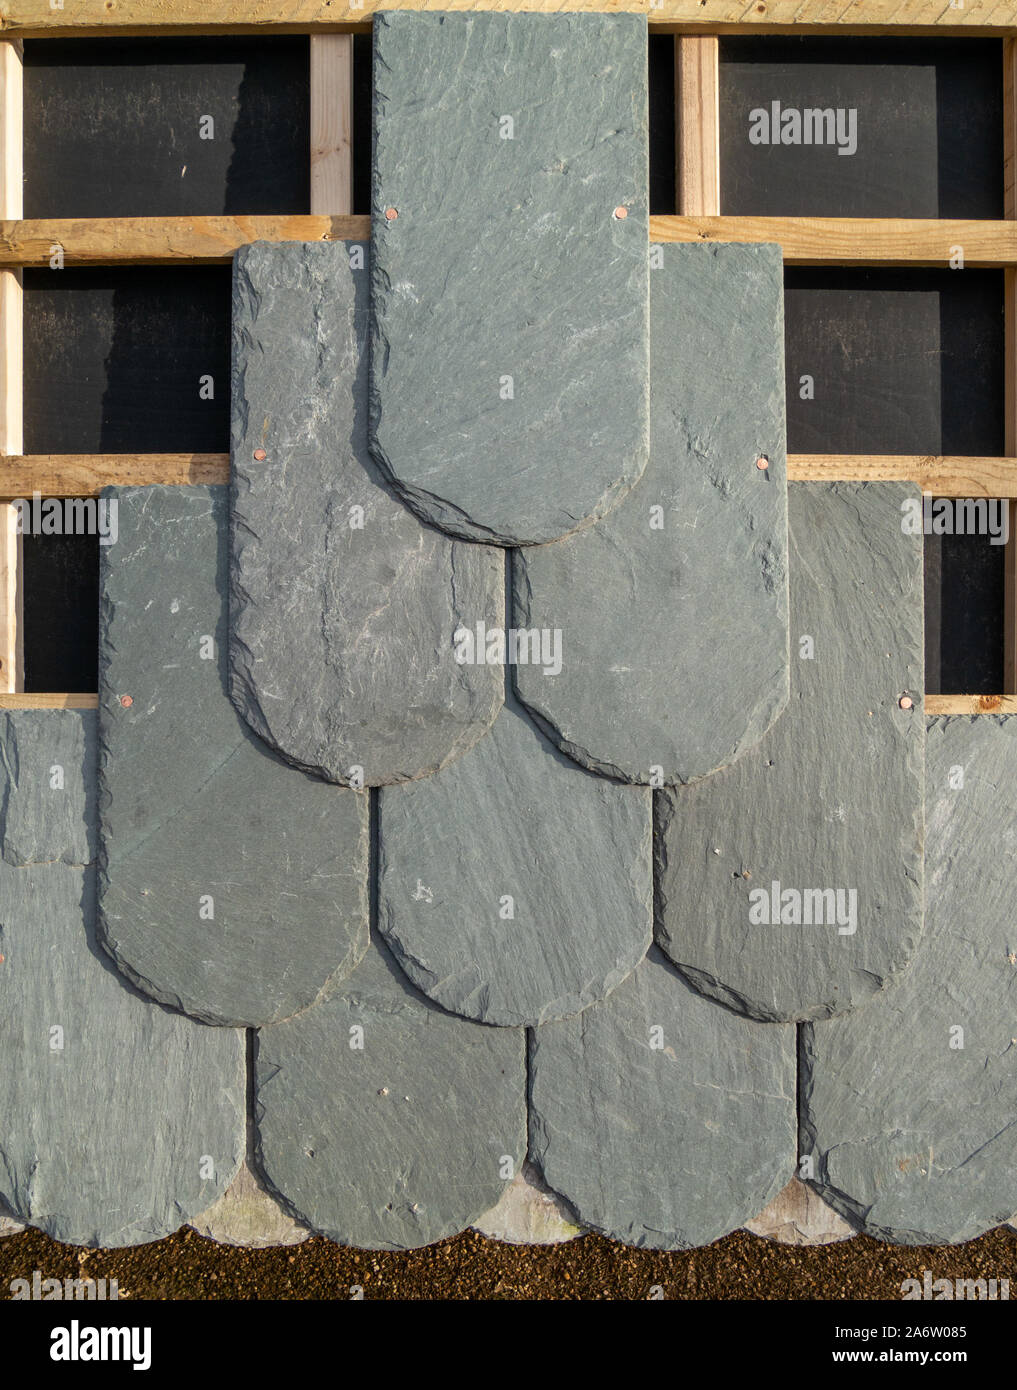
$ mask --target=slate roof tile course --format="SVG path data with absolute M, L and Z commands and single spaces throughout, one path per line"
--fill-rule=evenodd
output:
M 106 1246 L 153 1239 L 187 1222 L 226 1241 L 298 1241 L 308 1229 L 369 1249 L 415 1248 L 475 1225 L 511 1239 L 565 1240 L 584 1227 L 659 1250 L 707 1243 L 746 1223 L 781 1240 L 840 1239 L 856 1226 L 894 1242 L 967 1240 L 1017 1210 L 1013 1156 L 1016 945 L 1008 939 L 1012 827 L 1004 811 L 1017 775 L 1017 721 L 922 719 L 922 541 L 901 526 L 905 484 L 792 484 L 784 476 L 781 253 L 772 246 L 665 246 L 647 267 L 644 18 L 396 13 L 376 16 L 373 260 L 356 243 L 255 245 L 238 255 L 234 279 L 233 486 L 117 489 L 119 540 L 103 552 L 99 712 L 0 713 L 0 1052 L 18 1062 L 0 1070 L 0 1204 L 61 1239 Z M 559 635 L 561 664 L 487 649 L 505 625 Z M 254 1028 L 249 1135 L 240 1024 Z M 796 1139 L 817 1167 L 809 1190 L 797 1183 Z M 805 896 L 826 915 L 820 923 L 793 920 Z
M 99 939 L 127 977 L 155 998 L 211 1024 L 257 1026 L 299 1013 L 340 982 L 362 957 L 367 943 L 368 805 L 366 795 L 332 785 L 291 767 L 257 739 L 233 708 L 226 692 L 227 498 L 224 486 L 111 489 L 119 505 L 119 541 L 105 554 L 101 574 L 99 799 L 102 840 Z
M 57 862 L 80 842 L 80 828 L 94 820 L 95 712 L 24 710 L 5 717 L 2 759 L 19 770 L 8 791 L 7 814 L 33 844 L 47 843 L 55 862 L 15 866 L 0 858 L 0 1053 L 8 1061 L 0 1070 L 0 1197 L 16 1218 L 68 1243 L 111 1248 L 160 1239 L 211 1204 L 230 1185 L 243 1156 L 246 1132 L 243 1036 L 234 1030 L 205 1028 L 142 997 L 119 976 L 95 940 L 95 865 Z M 64 786 L 54 786 L 51 770 L 58 757 L 66 760 Z M 92 757 L 72 764 L 70 754 L 88 748 Z
M 292 763 L 328 780 L 368 787 L 428 775 L 467 750 L 487 731 L 501 706 L 503 688 L 500 667 L 458 663 L 448 635 L 462 625 L 504 623 L 504 558 L 498 550 L 457 541 L 421 524 L 386 488 L 367 448 L 367 352 L 369 264 L 365 245 L 340 242 L 254 244 L 241 250 L 235 261 L 233 316 L 234 348 L 230 605 L 231 698 L 252 729 Z
M 503 15 L 392 11 L 374 16 L 374 123 L 372 217 L 371 449 L 398 492 L 421 517 L 467 539 L 514 545 L 553 540 L 601 516 L 617 503 L 646 467 L 648 444 L 648 200 L 647 30 L 644 18 L 630 14 Z

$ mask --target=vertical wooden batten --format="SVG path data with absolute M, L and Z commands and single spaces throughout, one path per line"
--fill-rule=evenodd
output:
M 1017 38 L 1004 40 L 1004 217 L 1011 220 L 1017 219 Z M 1011 456 L 1017 449 L 1017 270 L 1009 268 L 1004 271 L 1005 303 L 1005 452 Z M 1009 537 L 1005 548 L 1004 693 L 1017 693 L 1017 500 L 1009 504 Z
M 22 271 L 5 269 L 0 274 L 0 454 L 4 457 L 23 453 L 23 414 L 22 391 L 23 350 L 22 337 Z M 18 693 L 24 690 L 22 538 L 17 529 L 17 515 L 13 506 L 0 504 L 0 694 Z M 5 219 L 20 219 L 23 215 L 23 95 L 22 44 L 16 40 L 0 40 L 0 131 L 3 157 L 0 166 L 0 214 Z
M 352 116 L 353 94 L 353 36 L 349 34 L 330 34 L 310 39 L 310 149 L 311 213 L 323 215 L 346 215 L 352 212 Z
M 720 214 L 719 111 L 719 40 L 715 35 L 702 36 L 679 36 L 675 40 L 676 201 L 678 214 L 688 216 L 715 216 Z

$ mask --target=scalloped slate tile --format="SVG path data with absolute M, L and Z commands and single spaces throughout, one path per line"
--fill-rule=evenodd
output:
M 258 1026 L 292 1016 L 332 990 L 358 964 L 367 944 L 368 803 L 366 795 L 338 788 L 291 767 L 255 738 L 226 695 L 227 500 L 225 487 L 153 487 L 118 490 L 120 540 L 103 553 L 100 632 L 100 941 L 126 976 L 151 996 L 211 1024 Z
M 171 1233 L 218 1198 L 230 1184 L 243 1157 L 246 1142 L 244 1038 L 238 1031 L 206 1029 L 141 997 L 121 979 L 95 941 L 95 869 L 58 863 L 14 868 L 0 860 L 0 1054 L 18 1064 L 0 1067 L 0 1196 L 17 1218 L 66 1243 L 111 1248 L 155 1240 Z M 94 760 L 95 715 L 90 712 L 27 711 L 9 715 L 6 722 L 22 760 L 45 749 L 49 722 L 52 742 L 66 759 L 68 810 L 60 818 L 70 827 L 90 820 L 94 804 Z M 75 747 L 88 761 L 69 762 Z M 4 748 L 9 760 L 13 752 L 7 731 Z M 68 726 L 80 725 L 76 738 Z
M 371 786 L 428 775 L 467 750 L 488 730 L 502 703 L 503 683 L 497 667 L 457 665 L 451 635 L 461 624 L 472 629 L 479 618 L 503 624 L 504 557 L 489 548 L 454 541 L 421 523 L 384 485 L 367 447 L 368 249 L 338 242 L 257 244 L 241 249 L 234 262 L 233 335 L 232 539 L 230 625 L 231 696 L 252 729 L 292 763 L 331 781 Z
M 668 245 L 656 247 L 662 262 L 651 274 L 651 460 L 643 476 L 624 501 L 596 524 L 553 544 L 525 548 L 512 558 L 513 626 L 561 631 L 563 669 L 551 677 L 537 665 L 514 665 L 514 686 L 521 700 L 562 750 L 584 766 L 629 782 L 674 784 L 708 775 L 760 740 L 788 701 L 788 605 L 783 346 L 783 263 L 776 245 Z M 764 454 L 770 463 L 765 473 L 755 463 Z
M 78 710 L 28 710 L 0 713 L 0 834 L 4 861 L 13 865 L 59 861 L 70 865 L 90 863 L 95 853 L 94 797 L 86 798 L 84 785 L 85 767 L 93 778 L 96 758 L 95 718 L 82 719 Z
M 816 1184 L 826 1201 L 877 1238 L 901 1243 L 937 1245 L 965 1241 L 1011 1219 L 1017 1203 L 1017 936 L 1014 925 L 1012 866 L 1017 848 L 1017 719 L 981 715 L 928 720 L 926 784 L 926 933 L 920 950 L 899 983 L 853 1015 L 806 1027 L 802 1039 L 803 1153 L 815 1155 Z
M 470 753 L 429 780 L 381 790 L 379 842 L 380 928 L 401 967 L 417 987 L 447 1010 L 481 1022 L 505 1026 L 532 1025 L 581 1011 L 616 987 L 643 958 L 652 935 L 651 794 L 648 789 L 618 786 L 570 764 L 511 701 L 504 707 L 490 734 Z
M 922 933 L 923 763 L 923 538 L 902 533 L 901 503 L 916 494 L 909 484 L 796 483 L 789 488 L 792 699 L 783 715 L 757 747 L 706 781 L 672 792 L 658 792 L 658 940 L 684 975 L 704 993 L 756 1018 L 780 1021 L 822 1018 L 850 1009 L 889 983 L 910 962 Z M 904 711 L 897 701 L 907 693 L 917 706 Z M 785 922 L 771 925 L 773 901 Z M 803 656 L 805 637 L 814 643 L 814 656 Z M 820 900 L 810 895 L 817 890 L 835 895 Z M 804 924 L 807 909 L 820 925 Z
M 466 539 L 517 545 L 552 540 L 606 513 L 638 478 L 646 465 L 648 442 L 648 149 L 646 20 L 636 14 L 435 14 L 399 12 L 376 13 L 374 27 L 374 152 L 372 206 L 372 362 L 370 409 L 371 449 L 404 499 L 422 518 Z
M 786 1183 L 795 1162 L 795 1030 L 742 1019 L 702 997 L 685 983 L 656 947 L 608 999 L 573 1018 L 541 1026 L 530 1035 L 530 1151 L 548 1184 L 570 1204 L 582 1223 L 631 1246 L 679 1250 L 706 1244 L 744 1225 L 772 1200 Z
M 338 1242 L 369 1249 L 412 1249 L 460 1232 L 495 1205 L 523 1161 L 526 1145 L 525 1092 L 525 1038 L 522 1030 L 492 1029 L 451 1018 L 412 989 L 380 944 L 371 946 L 357 970 L 331 998 L 297 1018 L 261 1031 L 257 1038 L 255 1069 L 258 1162 L 263 1175 L 291 1215 Z

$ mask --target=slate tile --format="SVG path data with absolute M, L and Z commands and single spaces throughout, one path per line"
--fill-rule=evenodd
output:
M 704 1244 L 740 1227 L 763 1208 L 786 1183 L 795 1159 L 795 1030 L 740 1018 L 696 993 L 654 946 L 638 968 L 606 999 L 573 1018 L 541 1026 L 530 1035 L 530 1152 L 548 1184 L 574 1208 L 581 1222 L 631 1246 L 680 1250 Z
M 585 767 L 628 781 L 662 786 L 710 774 L 759 741 L 788 702 L 788 598 L 781 251 L 776 245 L 658 245 L 651 278 L 651 456 L 647 470 L 623 502 L 596 524 L 555 543 L 525 548 L 512 558 L 514 627 L 561 633 L 561 673 L 549 675 L 537 664 L 516 664 L 512 670 L 518 696 L 560 748 Z
M 1017 782 L 1017 719 L 981 715 L 928 720 L 926 761 L 926 931 L 920 950 L 899 983 L 852 1015 L 804 1028 L 802 1040 L 802 1153 L 813 1155 L 817 1188 L 830 1204 L 879 1239 L 909 1244 L 943 1244 L 965 1241 L 1011 1219 L 1017 1204 L 1017 1153 L 1014 1142 L 1017 1108 L 1017 964 L 1011 867 L 1017 844 L 1013 789 Z
M 648 180 L 647 35 L 645 17 L 637 15 L 430 14 L 399 11 L 375 15 L 370 426 L 372 452 L 417 515 L 467 539 L 514 545 L 553 540 L 604 514 L 642 474 L 648 450 Z
M 427 775 L 467 750 L 488 730 L 502 702 L 501 672 L 494 667 L 457 665 L 451 635 L 461 624 L 472 628 L 478 618 L 503 623 L 504 557 L 490 548 L 457 542 L 422 524 L 388 489 L 367 449 L 368 249 L 356 243 L 258 244 L 240 249 L 234 264 L 233 335 L 232 533 L 230 627 L 231 695 L 252 729 L 292 763 L 331 781 L 371 786 Z
M 643 958 L 652 935 L 651 794 L 648 789 L 618 786 L 573 765 L 533 726 L 514 701 L 508 701 L 487 737 L 471 752 L 428 780 L 381 790 L 379 849 L 380 930 L 402 968 L 417 987 L 448 1011 L 482 1022 L 506 1026 L 532 1025 L 581 1011 L 618 985 Z
M 817 1019 L 846 1011 L 883 987 L 908 964 L 922 932 L 923 764 L 924 738 L 920 711 L 923 685 L 922 537 L 904 533 L 902 503 L 915 495 L 909 484 L 796 483 L 789 488 L 791 648 L 791 700 L 783 715 L 756 748 L 706 781 L 657 796 L 658 941 L 687 978 L 705 993 L 741 1012 L 769 1021 Z
M 95 853 L 94 796 L 85 799 L 85 774 L 94 781 L 96 758 L 95 719 L 82 719 L 78 710 L 25 710 L 0 714 L 0 820 L 4 861 L 13 865 L 60 861 L 70 865 L 90 863 Z
M 237 1031 L 204 1028 L 141 997 L 120 978 L 95 940 L 95 868 L 54 863 L 15 868 L 0 860 L 0 1052 L 10 1063 L 0 1068 L 0 1198 L 17 1218 L 68 1244 L 115 1247 L 160 1239 L 209 1205 L 230 1185 L 243 1156 L 246 1137 L 244 1039 Z M 52 743 L 70 751 L 69 715 L 89 734 L 77 746 L 94 747 L 94 713 L 25 711 L 7 717 L 20 748 L 42 747 L 47 740 L 41 725 L 52 722 Z M 82 822 L 89 817 L 80 761 L 66 792 Z M 86 766 L 87 800 L 94 803 L 94 763 Z
M 257 1026 L 296 1014 L 335 986 L 353 969 L 367 947 L 368 797 L 328 784 L 291 767 L 259 741 L 235 712 L 226 693 L 227 500 L 225 487 L 153 487 L 119 490 L 119 541 L 103 555 L 100 633 L 100 941 L 127 977 L 153 997 L 211 1024 Z
M 460 1232 L 495 1205 L 525 1156 L 525 1038 L 521 1030 L 483 1028 L 448 1016 L 412 989 L 381 944 L 373 944 L 353 975 L 327 1000 L 296 1018 L 258 1033 L 255 1067 L 258 1162 L 263 1175 L 291 1215 L 338 1242 L 369 1249 L 412 1249 Z

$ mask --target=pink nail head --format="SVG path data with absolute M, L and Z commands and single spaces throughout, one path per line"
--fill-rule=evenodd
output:
M 122 707 L 127 708 L 131 707 L 133 704 L 133 698 L 129 695 L 122 695 L 119 700 Z
M 766 471 L 769 465 L 769 461 L 766 455 L 759 455 L 756 460 L 756 468 L 761 471 Z
M 899 703 L 900 709 L 909 710 L 913 707 L 913 701 L 909 696 L 905 695 L 900 698 Z

